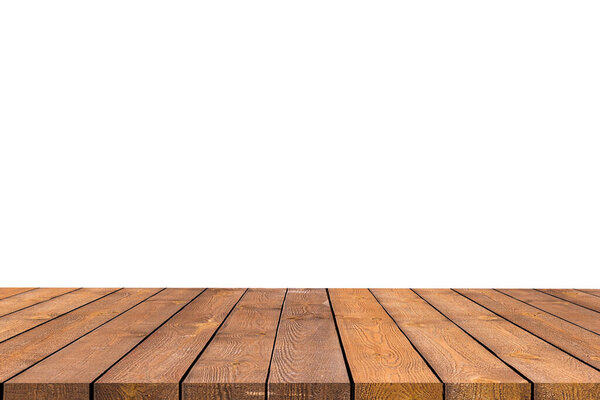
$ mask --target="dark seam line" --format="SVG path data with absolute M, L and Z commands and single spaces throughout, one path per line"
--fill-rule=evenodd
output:
M 581 290 L 579 289 L 574 289 L 582 293 L 588 294 L 596 297 L 600 297 L 600 295 L 599 295 L 585 291 L 586 289 Z
M 550 342 L 516 323 L 491 310 L 466 296 L 458 292 L 455 292 L 462 296 L 501 318 L 514 325 L 527 332 L 533 336 L 545 342 L 553 347 L 583 363 L 584 364 L 600 372 L 600 369 L 593 366 L 585 361 L 565 350 Z M 453 290 L 455 289 L 450 289 Z
M 350 383 L 350 400 L 355 400 L 355 385 L 354 380 L 352 376 L 351 369 L 349 364 L 344 346 L 342 341 L 341 336 L 337 322 L 337 320 L 330 296 L 329 289 L 326 289 L 326 292 L 330 307 L 334 324 L 338 338 L 344 362 L 346 366 L 348 376 Z
M 434 309 L 456 326 L 462 331 L 470 337 L 476 342 L 493 355 L 501 362 L 522 378 L 527 381 L 530 385 L 533 393 L 533 388 L 534 382 L 506 361 L 502 359 L 499 355 L 486 345 L 474 336 L 469 333 L 469 332 L 454 321 L 417 292 L 413 289 L 411 289 L 414 293 L 422 299 Z M 530 399 L 533 400 L 533 397 Z
M 16 296 L 21 295 L 21 294 L 30 292 L 34 290 L 41 289 L 38 287 L 34 288 L 32 288 L 24 291 L 22 292 L 17 293 L 1 298 L 0 299 L 1 300 L 7 299 Z
M 145 301 L 161 292 L 161 291 L 165 289 L 161 289 L 161 290 L 144 299 L 110 319 L 103 323 L 86 333 L 44 357 L 16 374 L 7 379 L 4 383 L 5 383 L 9 380 L 14 378 L 19 375 L 25 372 L 41 362 L 72 344 L 78 340 L 88 335 L 111 321 Z
M 22 311 L 27 309 L 49 301 L 57 298 L 74 292 L 81 289 L 82 288 L 76 288 L 69 291 L 49 298 L 27 306 L 10 312 L 2 315 L 0 315 L 0 318 L 3 317 L 10 315 L 17 312 Z
M 0 344 L 6 341 L 25 333 L 29 331 L 52 321 L 62 316 L 101 299 L 114 293 L 118 292 L 118 291 L 122 289 L 117 289 L 102 296 L 101 296 L 82 305 L 66 312 L 46 321 L 40 324 L 28 329 L 2 341 L 0 341 Z M 3 400 L 4 386 L 4 382 L 0 382 L 0 400 Z M 5 382 L 11 379 L 26 370 L 24 370 L 7 379 Z M 80 338 L 74 339 L 74 341 L 59 349 L 56 352 L 69 345 Z M 27 369 L 31 368 L 34 364 L 27 368 Z M 55 352 L 47 356 L 48 357 L 55 353 Z M 39 362 L 43 360 L 39 360 Z
M 206 291 L 206 288 L 202 290 L 173 314 L 160 324 L 143 338 L 141 341 L 136 344 L 122 356 L 118 360 L 113 363 L 103 372 L 96 378 L 90 383 L 90 400 L 94 400 L 94 384 L 112 368 L 118 363 L 126 357 L 138 347 L 145 341 L 153 334 L 186 308 L 186 307 L 203 293 Z
M 369 289 L 368 289 L 370 293 L 385 312 L 391 319 L 415 351 L 421 358 L 429 368 L 443 386 L 443 399 L 445 400 L 446 384 L 441 378 L 426 358 L 412 342 L 408 336 L 399 325 L 394 318 L 383 305 L 379 300 L 375 294 Z
M 599 334 L 585 327 L 584 327 L 557 315 L 551 312 L 526 302 L 520 299 L 506 293 L 496 290 L 500 293 L 514 299 L 527 305 L 537 309 L 543 312 L 553 316 L 561 320 L 578 327 L 585 330 L 589 332 L 600 336 Z M 492 289 L 495 290 L 497 289 Z
M 283 300 L 277 325 L 274 339 L 273 344 L 272 350 L 266 377 L 265 386 L 265 400 L 268 400 L 268 386 L 271 368 L 273 357 L 277 339 L 282 316 L 288 291 L 289 289 L 286 288 Z
M 215 330 L 202 349 L 191 364 L 183 375 L 179 382 L 178 387 L 178 394 L 179 400 L 182 400 L 183 390 L 183 382 L 187 377 L 191 371 L 194 366 L 213 340 L 219 331 L 238 304 L 244 297 L 248 291 L 246 288 L 245 290 L 229 311 Z
M 81 308 L 106 297 L 123 289 L 121 288 L 115 290 L 90 301 L 70 310 L 58 315 L 39 324 L 29 328 L 1 341 L 0 340 L 0 344 L 19 336 L 24 334 L 27 332 L 37 328 L 44 325 L 65 315 L 75 311 Z
M 575 302 L 573 301 L 551 293 L 548 293 L 542 290 L 538 289 L 533 289 L 541 293 L 543 293 L 556 298 L 563 301 L 568 302 L 579 307 L 581 307 L 597 313 L 600 313 L 600 311 Z M 585 292 L 581 292 L 579 293 L 587 294 L 589 294 Z

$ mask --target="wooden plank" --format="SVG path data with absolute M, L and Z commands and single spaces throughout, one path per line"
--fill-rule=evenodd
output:
M 46 323 L 12 338 L 0 344 L 0 382 L 4 382 L 24 370 L 106 322 L 158 292 L 160 289 L 122 289 L 84 306 L 61 316 Z
M 19 334 L 42 324 L 74 309 L 96 300 L 101 297 L 117 290 L 118 289 L 96 288 L 88 288 L 75 291 L 33 306 L 2 317 L 0 325 L 0 342 L 4 341 Z
M 565 289 L 540 289 L 545 293 L 555 296 L 562 299 L 576 304 L 590 309 L 595 311 L 600 312 L 600 297 L 591 294 L 584 291 L 573 290 Z
M 285 289 L 250 289 L 244 296 L 191 369 L 182 384 L 182 400 L 208 399 L 213 400 L 264 400 L 268 371 L 278 323 L 285 294 Z
M 531 392 L 530 384 L 477 342 L 412 291 L 408 289 L 372 289 L 373 294 L 436 372 L 445 385 L 445 400 L 477 399 L 518 400 L 527 399 Z
M 527 332 L 521 328 L 498 316 L 452 290 L 418 289 L 417 293 L 502 359 L 534 383 L 534 400 L 597 400 L 600 396 L 600 372 L 586 365 L 560 350 Z
M 581 291 L 595 296 L 600 296 L 600 289 L 581 289 Z
M 167 400 L 179 400 L 179 383 L 189 368 L 236 303 L 244 293 L 244 289 L 208 289 L 195 299 L 94 383 L 94 400 L 156 399 Z
M 0 288 L 0 299 L 2 299 L 15 295 L 29 291 L 34 289 L 36 288 Z
M 582 327 L 590 330 L 600 335 L 600 313 L 577 305 L 571 302 L 565 301 L 558 298 L 542 292 L 530 289 L 511 289 L 498 291 L 511 296 L 530 305 L 543 310 Z
M 463 289 L 459 292 L 499 315 L 558 347 L 566 352 L 596 368 L 600 368 L 600 336 L 515 299 L 492 289 Z
M 298 399 L 323 400 L 350 400 L 350 383 L 327 295 L 325 289 L 288 289 L 273 354 L 268 385 L 269 399 L 276 400 Z
M 58 296 L 77 290 L 76 288 L 40 288 L 25 292 L 0 300 L 0 317 L 13 312 L 29 307 L 38 303 L 43 302 Z
M 390 399 L 433 400 L 443 399 L 443 386 L 382 307 L 367 289 L 330 289 L 330 296 L 343 346 L 354 383 L 355 400 Z
M 4 400 L 90 400 L 90 384 L 149 334 L 200 293 L 203 289 L 165 289 L 59 351 L 4 384 Z

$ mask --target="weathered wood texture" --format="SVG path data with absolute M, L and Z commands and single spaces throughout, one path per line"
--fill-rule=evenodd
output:
M 330 289 L 330 296 L 341 338 L 355 387 L 355 396 L 356 400 L 391 399 L 441 400 L 443 396 L 443 386 L 418 353 L 370 292 L 366 289 Z
M 499 290 L 499 291 L 539 309 L 547 312 L 567 321 L 594 332 L 600 335 L 600 313 L 548 294 L 543 292 L 530 289 L 512 289 L 508 290 Z
M 175 400 L 179 399 L 179 382 L 244 292 L 242 289 L 207 289 L 158 330 L 117 364 L 95 383 L 95 400 L 148 399 Z
M 0 344 L 0 382 L 4 382 L 48 356 L 73 342 L 82 336 L 146 299 L 160 290 L 157 289 L 122 289 L 54 319 L 35 328 L 22 333 Z
M 219 289 L 0 288 L 0 366 L 1 400 L 419 400 L 600 400 L 600 291 L 557 289 L 302 289 Z
M 250 289 L 245 295 L 189 372 L 182 385 L 183 400 L 201 399 L 244 400 L 250 399 L 261 400 L 265 398 L 265 390 L 272 351 L 285 293 L 285 289 Z
M 28 291 L 0 300 L 0 317 L 45 301 L 72 291 L 77 290 L 74 288 L 41 288 Z
M 89 389 L 91 383 L 149 334 L 158 327 L 199 293 L 199 289 L 165 289 L 98 328 L 24 372 L 4 384 L 5 400 L 24 400 L 28 399 L 47 400 L 85 400 L 90 398 Z M 61 387 L 61 391 L 57 392 L 55 387 Z
M 468 289 L 458 291 L 486 308 L 541 338 L 562 349 L 577 358 L 595 367 L 600 369 L 600 335 L 590 332 L 546 312 L 492 289 Z
M 71 311 L 79 307 L 94 301 L 118 289 L 109 289 L 91 288 L 89 289 L 81 289 L 27 308 L 21 310 L 5 316 L 0 319 L 0 342 L 1 342 Z
M 531 391 L 529 383 L 453 323 L 428 304 L 414 292 L 408 289 L 374 289 L 373 293 L 399 326 L 444 382 L 446 388 L 445 396 L 446 400 L 478 399 L 499 399 L 521 400 L 528 397 Z
M 334 400 L 350 399 L 351 389 L 349 379 L 326 291 L 322 289 L 289 289 L 287 294 L 274 349 L 268 386 L 270 399 L 277 400 L 297 399 Z
M 0 299 L 2 299 L 7 298 L 11 296 L 29 291 L 34 289 L 36 288 L 0 288 Z
M 590 309 L 595 311 L 600 312 L 600 297 L 587 292 L 588 291 L 583 291 L 560 289 L 542 289 L 543 292 L 554 296 L 573 303 Z
M 415 291 L 437 309 L 527 378 L 534 383 L 534 400 L 590 400 L 600 398 L 600 372 L 585 364 L 501 317 L 480 306 L 471 300 L 452 290 L 419 289 Z

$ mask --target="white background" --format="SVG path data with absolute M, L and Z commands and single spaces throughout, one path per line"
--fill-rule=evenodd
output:
M 364 0 L 217 0 L 211 1 L 101 0 L 3 0 L 0 7 L 0 286 L 20 285 L 151 286 L 385 286 L 600 287 L 600 18 L 598 1 L 508 0 L 498 1 Z

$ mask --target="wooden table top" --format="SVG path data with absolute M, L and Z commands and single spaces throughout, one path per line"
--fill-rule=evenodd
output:
M 4 400 L 78 399 L 111 400 L 139 399 L 174 400 L 263 400 L 267 399 L 328 400 L 527 400 L 600 400 L 600 290 L 530 289 L 234 289 L 166 288 L 0 288 L 0 379 Z

